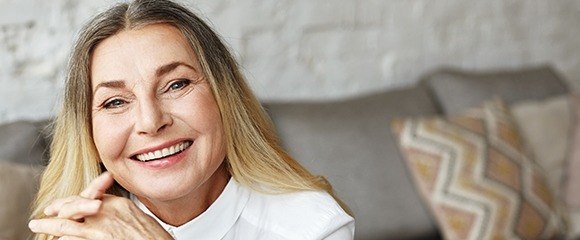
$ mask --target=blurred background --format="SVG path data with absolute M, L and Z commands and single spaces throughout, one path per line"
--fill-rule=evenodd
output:
M 468 70 L 483 70 L 512 69 L 549 63 L 577 90 L 580 84 L 580 0 L 308 0 L 199 0 L 195 1 L 178 1 L 189 6 L 209 22 L 232 48 L 245 71 L 250 84 L 260 99 L 267 102 L 340 99 L 412 85 L 425 73 L 443 66 L 453 66 Z M 58 108 L 63 86 L 63 72 L 72 43 L 78 30 L 91 16 L 117 1 L 71 0 L 0 0 L 0 123 L 24 119 L 35 120 L 53 116 Z

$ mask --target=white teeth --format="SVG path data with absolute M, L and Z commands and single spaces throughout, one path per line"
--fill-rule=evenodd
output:
M 187 141 L 186 142 L 182 142 L 172 146 L 163 149 L 137 155 L 136 158 L 141 161 L 147 161 L 161 158 L 169 156 L 177 153 L 182 151 L 191 145 L 191 142 Z
M 163 157 L 163 155 L 161 151 L 160 150 L 156 150 L 154 153 L 155 158 L 159 158 Z

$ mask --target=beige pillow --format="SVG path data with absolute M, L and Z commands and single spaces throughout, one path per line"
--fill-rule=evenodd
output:
M 393 122 L 393 130 L 397 136 L 408 167 L 422 196 L 434 215 L 445 239 L 551 239 L 560 237 L 566 234 L 564 221 L 541 168 L 525 154 L 524 145 L 510 113 L 505 105 L 499 101 L 486 102 L 483 107 L 467 111 L 462 114 L 446 117 L 414 118 L 399 119 Z
M 564 198 L 568 208 L 570 223 L 570 233 L 569 237 L 575 239 L 580 238 L 580 96 L 576 95 L 572 95 L 570 98 L 571 104 L 571 114 L 573 118 L 572 126 L 570 131 L 571 135 L 569 146 L 568 166 L 566 168 L 566 176 Z
M 37 189 L 38 183 L 38 177 L 40 173 L 40 168 L 36 167 L 20 165 L 0 160 L 0 239 L 27 239 L 31 233 L 28 228 L 27 225 L 30 214 L 30 206 Z
M 570 98 L 567 94 L 557 97 L 535 101 L 525 101 L 511 105 L 511 110 L 522 135 L 537 163 L 546 171 L 546 175 L 551 188 L 558 199 L 562 199 L 563 195 L 563 184 L 565 176 L 564 168 L 566 170 L 570 131 L 572 128 L 572 120 L 570 104 Z

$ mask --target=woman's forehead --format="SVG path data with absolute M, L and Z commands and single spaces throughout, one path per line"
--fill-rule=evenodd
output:
M 91 78 L 93 83 L 93 87 L 100 82 L 109 80 L 130 78 L 138 76 L 145 78 L 149 78 L 154 77 L 159 68 L 168 64 L 175 62 L 181 62 L 190 65 L 196 70 L 200 70 L 199 64 L 195 53 L 182 33 L 176 28 L 167 24 L 156 24 L 137 29 L 124 30 L 104 40 L 96 46 L 95 50 L 91 59 Z

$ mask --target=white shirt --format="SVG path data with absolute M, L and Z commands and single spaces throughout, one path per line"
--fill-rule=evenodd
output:
M 232 240 L 236 239 L 245 240 L 299 240 L 319 239 L 332 240 L 352 240 L 354 236 L 354 219 L 345 212 L 328 193 L 316 191 L 306 191 L 284 194 L 265 194 L 254 191 L 240 184 L 231 177 L 228 183 L 221 194 L 211 206 L 199 216 L 184 224 L 177 227 L 167 224 L 160 220 L 153 214 L 134 195 L 130 196 L 133 202 L 143 211 L 155 219 L 177 240 L 201 239 L 216 240 Z

